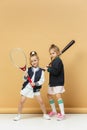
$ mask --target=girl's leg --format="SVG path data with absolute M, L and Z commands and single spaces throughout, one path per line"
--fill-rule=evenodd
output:
M 61 94 L 56 94 L 57 101 L 59 106 L 60 112 L 63 116 L 65 114 L 64 109 L 64 104 L 62 99 Z
M 44 115 L 42 116 L 46 119 L 49 120 L 50 118 L 48 114 L 47 116 L 47 114 L 44 102 L 43 101 L 41 96 L 39 95 L 34 97 L 36 97 L 36 99 L 40 105 L 42 111 Z
M 48 94 L 47 96 L 49 100 L 50 105 L 52 110 L 49 114 L 51 116 L 55 115 L 57 113 L 54 100 L 52 95 Z
M 15 116 L 14 121 L 17 121 L 21 119 L 21 115 L 24 102 L 26 101 L 26 97 L 22 96 L 21 97 L 18 107 L 18 113 L 16 117 Z
M 58 103 L 60 111 L 60 113 L 58 113 L 57 117 L 57 121 L 58 119 L 59 121 L 64 119 L 65 115 L 64 109 L 64 105 L 63 101 L 61 97 L 61 94 L 56 94 L 56 96 Z
M 22 113 L 22 109 L 25 102 L 27 98 L 25 96 L 21 96 L 21 97 L 18 107 L 18 114 L 21 114 Z
M 44 114 L 46 114 L 46 109 L 43 101 L 41 96 L 39 95 L 34 97 L 36 97 L 36 99 L 40 105 L 41 109 Z

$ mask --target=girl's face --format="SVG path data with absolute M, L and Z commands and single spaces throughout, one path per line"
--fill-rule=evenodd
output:
M 57 56 L 58 56 L 57 52 L 53 49 L 50 50 L 50 55 L 51 59 L 53 59 Z
M 37 56 L 33 56 L 30 58 L 30 62 L 32 66 L 36 68 L 36 66 L 37 68 L 39 64 L 39 60 Z

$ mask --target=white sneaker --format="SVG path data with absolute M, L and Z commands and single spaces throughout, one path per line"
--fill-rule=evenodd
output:
M 51 119 L 49 115 L 48 114 L 44 114 L 43 117 L 44 119 L 49 120 Z
M 12 120 L 17 121 L 21 119 L 21 115 L 19 114 Z

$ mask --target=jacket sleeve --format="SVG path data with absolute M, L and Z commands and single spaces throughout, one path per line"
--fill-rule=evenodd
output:
M 35 85 L 38 86 L 42 85 L 44 82 L 44 71 L 42 71 L 41 77 L 39 81 L 35 82 Z
M 27 81 L 27 76 L 25 76 L 25 72 L 23 76 L 23 81 Z M 27 68 L 26 73 L 28 73 L 28 69 Z

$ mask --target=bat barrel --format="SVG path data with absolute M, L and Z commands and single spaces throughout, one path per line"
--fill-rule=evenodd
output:
M 66 47 L 62 50 L 60 55 L 63 53 L 70 47 L 75 43 L 75 40 L 72 40 L 72 41 L 68 43 Z

